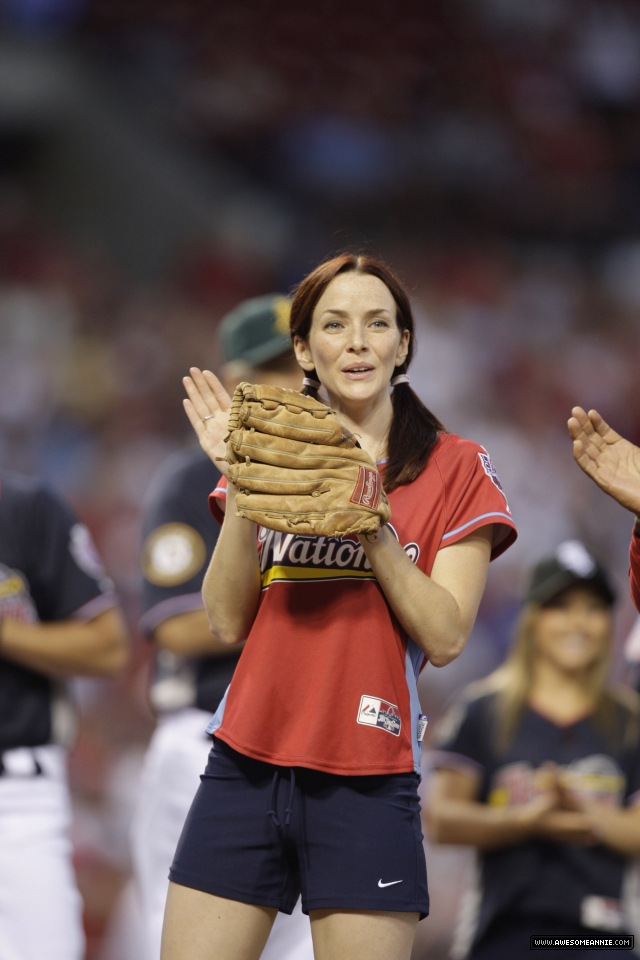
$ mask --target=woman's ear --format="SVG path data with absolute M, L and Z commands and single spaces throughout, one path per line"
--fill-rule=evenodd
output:
M 307 342 L 302 338 L 296 335 L 293 340 L 293 346 L 296 358 L 300 366 L 306 371 L 312 371 L 315 367 Z
M 411 335 L 409 330 L 404 329 L 402 332 L 401 339 L 397 350 L 395 364 L 396 367 L 402 365 L 406 359 L 408 354 Z

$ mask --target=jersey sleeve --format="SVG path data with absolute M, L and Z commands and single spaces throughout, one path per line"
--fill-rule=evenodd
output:
M 468 701 L 463 698 L 454 702 L 449 708 L 440 722 L 435 736 L 434 747 L 429 756 L 429 766 L 433 769 L 455 769 L 482 776 L 487 768 L 486 721 L 483 701 Z
M 201 590 L 203 577 L 217 542 L 219 527 L 209 512 L 207 500 L 210 489 L 219 477 L 218 471 L 208 460 L 189 462 L 160 480 L 152 496 L 144 518 L 141 563 L 143 577 L 141 595 L 142 616 L 139 625 L 142 632 L 149 636 L 161 622 L 171 617 L 203 608 Z
M 31 535 L 29 574 L 31 592 L 40 620 L 44 622 L 73 619 L 87 622 L 118 603 L 111 580 L 107 577 L 87 526 L 78 521 L 70 507 L 59 496 L 43 486 L 37 492 L 30 521 Z
M 640 806 L 640 744 L 636 741 L 634 746 L 627 751 L 624 761 L 623 766 L 626 779 L 626 785 L 624 801 L 625 806 L 635 807 Z M 632 726 L 637 728 L 638 719 L 636 715 L 631 722 Z
M 518 536 L 505 494 L 495 468 L 486 450 L 481 446 L 470 441 L 457 439 L 439 463 L 445 494 L 445 528 L 441 543 L 441 548 L 457 542 L 483 526 L 493 525 L 493 541 L 491 559 L 495 559 L 510 547 Z
M 637 610 L 640 612 L 640 534 L 637 523 L 632 534 L 630 549 L 630 582 L 632 599 Z
M 626 770 L 627 784 L 626 795 L 624 799 L 624 806 L 635 807 L 640 806 L 640 754 L 636 752 L 636 754 L 628 765 Z
M 221 476 L 216 486 L 209 496 L 209 508 L 212 514 L 218 523 L 222 524 L 224 517 L 224 510 L 221 505 L 226 504 L 227 481 L 225 476 Z

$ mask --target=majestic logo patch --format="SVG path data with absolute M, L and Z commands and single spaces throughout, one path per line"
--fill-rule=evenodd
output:
M 356 721 L 360 724 L 378 727 L 396 736 L 400 736 L 401 722 L 397 706 L 379 698 L 362 696 Z
M 504 496 L 504 491 L 495 467 L 489 455 L 485 453 L 480 453 L 478 454 L 485 472 Z
M 352 495 L 350 499 L 352 502 L 361 504 L 375 510 L 379 504 L 381 492 L 381 483 L 379 475 L 376 470 L 360 465 L 358 479 Z
M 203 538 L 194 528 L 186 524 L 175 522 L 162 525 L 154 530 L 146 539 L 142 553 L 142 567 L 145 578 L 152 584 L 165 587 L 178 585 L 187 582 L 202 568 L 206 558 L 206 548 Z

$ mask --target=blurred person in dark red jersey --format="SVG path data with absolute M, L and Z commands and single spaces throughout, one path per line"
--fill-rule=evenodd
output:
M 581 407 L 574 407 L 568 425 L 573 442 L 573 454 L 576 461 L 585 473 L 598 484 L 603 491 L 612 497 L 622 506 L 636 515 L 630 550 L 630 570 L 631 592 L 636 609 L 640 612 L 640 448 L 623 438 L 612 429 L 594 409 L 587 414 Z
M 475 960 L 520 960 L 530 956 L 530 936 L 607 939 L 628 933 L 633 919 L 624 898 L 626 869 L 640 853 L 640 700 L 632 690 L 607 687 L 614 595 L 607 573 L 579 541 L 567 541 L 534 568 L 521 620 L 507 661 L 487 678 L 470 686 L 442 720 L 431 759 L 433 774 L 427 818 L 429 836 L 436 843 L 473 845 L 479 852 L 478 889 L 469 892 L 476 908 L 462 913 L 454 955 Z M 578 958 L 609 957 L 609 949 L 573 950 Z M 565 952 L 547 950 L 544 956 L 562 958 Z
M 170 866 L 183 825 L 203 772 L 212 741 L 204 730 L 224 695 L 240 657 L 240 649 L 221 643 L 211 632 L 201 595 L 202 580 L 218 539 L 220 527 L 209 511 L 208 496 L 220 484 L 221 472 L 198 445 L 169 458 L 152 486 L 146 505 L 141 563 L 143 572 L 141 629 L 156 644 L 156 669 L 150 692 L 151 703 L 158 715 L 158 724 L 146 755 L 141 792 L 132 829 L 134 872 L 141 903 L 147 954 L 142 960 L 159 960 L 162 926 Z M 223 357 L 222 380 L 231 394 L 239 381 L 246 380 L 300 389 L 303 374 L 293 354 L 289 334 L 290 301 L 283 295 L 268 295 L 243 302 L 221 322 L 219 334 Z M 309 923 L 298 905 L 292 917 L 281 916 L 271 935 L 264 956 L 268 960 L 311 960 L 313 955 Z

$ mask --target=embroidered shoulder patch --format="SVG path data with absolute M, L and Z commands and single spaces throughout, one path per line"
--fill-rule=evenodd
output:
M 154 530 L 146 539 L 142 552 L 142 568 L 145 578 L 154 585 L 166 587 L 175 586 L 187 582 L 203 567 L 206 557 L 206 548 L 202 536 L 192 527 L 184 523 L 175 522 L 162 525 Z
M 485 472 L 504 496 L 504 491 L 495 467 L 491 459 L 488 454 L 479 452 L 478 454 Z
M 362 696 L 356 721 L 360 724 L 374 726 L 382 729 L 396 736 L 400 736 L 401 726 L 401 719 L 396 705 L 378 698 Z

